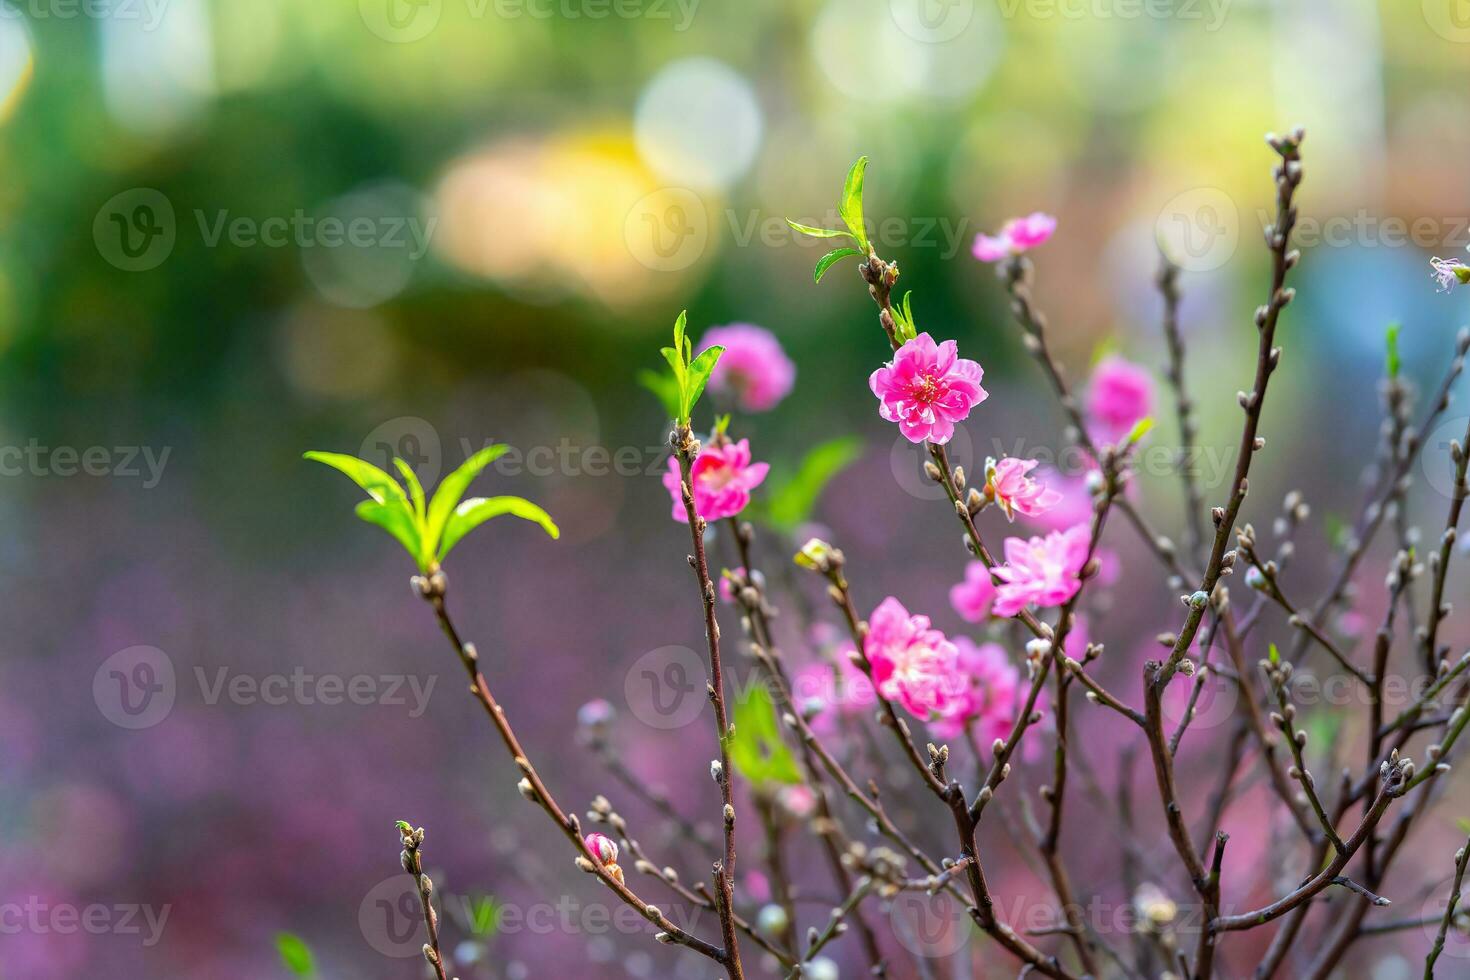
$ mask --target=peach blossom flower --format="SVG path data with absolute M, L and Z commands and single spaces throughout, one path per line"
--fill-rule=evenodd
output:
M 1027 216 L 1008 220 L 996 236 L 977 235 L 972 251 L 975 258 L 983 262 L 994 262 L 1023 253 L 1046 242 L 1054 232 L 1057 224 L 1055 217 L 1041 212 L 1035 212 Z
M 1062 501 L 1062 494 L 1038 482 L 1027 475 L 1037 465 L 1037 461 L 1012 457 L 1004 457 L 998 461 L 992 458 L 987 459 L 985 494 L 1001 506 L 1009 520 L 1013 520 L 1016 513 L 1031 517 L 1038 516 Z
M 701 340 L 699 350 L 713 346 L 724 346 L 724 351 L 710 376 L 709 387 L 714 391 L 732 394 L 743 412 L 764 412 L 772 409 L 789 394 L 795 384 L 796 368 L 772 332 L 756 325 L 737 323 L 710 328 Z
M 691 467 L 691 481 L 696 513 L 706 521 L 711 522 L 739 514 L 750 501 L 750 492 L 764 480 L 770 466 L 766 463 L 752 463 L 748 439 L 702 448 Z M 688 519 L 681 495 L 681 476 L 678 459 L 670 457 L 668 470 L 662 479 L 673 499 L 672 515 L 676 521 L 687 523 Z
M 991 574 L 982 561 L 972 560 L 966 565 L 964 581 L 951 587 L 949 594 L 951 605 L 960 616 L 968 622 L 975 623 L 980 622 L 988 616 L 996 593 L 996 589 Z
M 1033 537 L 1027 540 L 1012 536 L 1004 542 L 1006 564 L 996 569 L 996 575 L 1001 579 L 993 612 L 999 616 L 1012 617 L 1031 604 L 1043 607 L 1058 606 L 1070 599 L 1080 588 L 1079 574 L 1086 561 L 1091 531 L 1088 525 L 1080 524 L 1063 531 L 1054 531 L 1044 537 Z
M 1147 370 L 1114 353 L 1102 359 L 1094 370 L 1088 393 L 1087 409 L 1092 425 L 1094 439 L 1115 444 L 1125 438 L 1136 423 L 1152 413 L 1153 381 Z
M 955 423 L 965 419 L 973 407 L 989 396 L 981 384 L 983 370 L 977 362 L 957 357 L 957 343 L 949 339 L 938 345 L 926 331 L 906 342 L 895 353 L 893 360 L 870 375 L 870 389 L 880 400 L 880 416 L 898 424 L 902 433 L 910 442 L 917 443 L 927 440 L 937 445 L 947 443 L 953 434 Z
M 953 712 L 956 699 L 964 697 L 966 686 L 958 668 L 956 647 L 938 630 L 932 628 L 928 617 L 910 614 L 896 598 L 889 596 L 873 611 L 865 644 L 865 653 L 872 666 L 873 678 L 879 693 L 886 699 L 897 702 L 921 720 Z

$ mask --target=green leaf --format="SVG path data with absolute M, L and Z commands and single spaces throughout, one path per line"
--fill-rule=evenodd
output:
M 820 282 L 823 276 L 830 267 L 842 258 L 849 256 L 860 256 L 864 253 L 855 248 L 849 247 L 844 247 L 830 252 L 825 255 L 817 262 L 814 272 L 814 282 Z
M 458 505 L 446 523 L 438 547 L 438 558 L 441 562 L 456 544 L 473 529 L 495 517 L 507 514 L 538 523 L 554 539 L 559 537 L 559 528 L 542 508 L 522 498 L 513 496 L 501 496 L 490 498 L 471 498 Z
M 399 500 L 380 502 L 373 500 L 364 500 L 357 505 L 355 511 L 360 519 L 383 528 L 402 544 L 421 571 L 427 571 L 422 531 L 407 501 Z
M 1401 359 L 1398 341 L 1401 328 L 1401 323 L 1391 323 L 1386 329 L 1386 366 L 1387 376 L 1391 379 L 1398 378 L 1401 367 Z
M 299 937 L 291 933 L 281 932 L 275 938 L 275 945 L 285 968 L 293 974 L 300 977 L 312 977 L 315 973 L 314 958 L 307 944 Z
M 505 905 L 493 896 L 487 895 L 475 900 L 470 910 L 468 928 L 476 936 L 481 938 L 497 934 Z
M 664 408 L 669 418 L 673 419 L 679 415 L 679 392 L 677 379 L 651 370 L 645 369 L 638 372 L 637 381 L 656 396 Z
M 1276 644 L 1274 642 L 1269 644 L 1268 653 L 1269 660 L 1271 664 L 1275 665 L 1280 663 L 1280 657 L 1279 650 Z
M 847 232 L 831 229 L 819 228 L 802 224 L 786 219 L 787 223 L 793 230 L 806 235 L 819 238 L 854 237 Z
M 1470 836 L 1470 819 L 1460 817 L 1462 818 L 1457 818 L 1457 825 L 1463 834 L 1464 833 Z
M 792 476 L 769 493 L 766 511 L 769 522 L 778 530 L 789 533 L 809 519 L 821 494 L 833 478 L 862 455 L 864 441 L 854 436 L 836 438 L 819 444 L 808 451 Z
M 421 524 L 425 517 L 425 493 L 415 471 L 404 461 L 395 456 L 393 460 L 395 466 L 403 477 L 409 489 L 409 493 L 417 519 Z
M 1124 445 L 1129 446 L 1134 445 L 1144 438 L 1147 434 L 1154 426 L 1154 420 L 1150 417 L 1144 417 L 1136 422 L 1125 438 Z
M 839 211 L 849 229 L 864 253 L 868 252 L 869 247 L 864 226 L 863 199 L 864 176 L 868 158 L 864 155 L 856 161 L 847 175 Z
M 709 377 L 719 358 L 724 353 L 724 346 L 714 345 L 701 352 L 690 365 L 686 377 L 686 387 L 684 392 L 683 417 L 686 423 L 692 415 L 693 409 L 701 396 Z
M 896 325 L 898 338 L 901 342 L 913 339 L 917 336 L 917 326 L 912 311 L 911 304 L 912 290 L 908 290 L 904 295 L 901 305 L 892 309 Z
M 349 455 L 336 453 L 313 451 L 304 454 L 305 459 L 321 462 L 338 470 L 354 481 L 376 501 L 383 502 L 389 499 L 407 500 L 404 490 L 390 475 L 373 464 Z
M 508 445 L 495 444 L 484 448 L 473 454 L 462 464 L 442 480 L 435 492 L 429 506 L 423 541 L 424 558 L 425 564 L 437 549 L 440 560 L 448 550 L 442 546 L 441 538 L 446 532 L 446 527 L 470 484 L 488 465 L 507 451 Z
M 801 783 L 802 778 L 793 756 L 782 739 L 774 705 L 766 688 L 757 684 L 734 708 L 734 722 L 735 734 L 728 746 L 731 762 L 738 772 L 758 788 L 773 782 L 787 784 Z

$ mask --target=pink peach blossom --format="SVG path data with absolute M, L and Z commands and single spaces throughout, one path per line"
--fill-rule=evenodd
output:
M 902 433 L 910 442 L 919 443 L 927 440 L 937 445 L 947 443 L 953 434 L 955 423 L 965 419 L 973 408 L 989 396 L 981 384 L 983 370 L 977 362 L 957 357 L 957 343 L 951 339 L 937 345 L 926 331 L 902 345 L 895 353 L 893 360 L 870 375 L 870 389 L 880 400 L 880 416 L 898 424 Z
M 837 719 L 842 716 L 860 715 L 871 710 L 878 702 L 872 680 L 850 659 L 849 652 L 854 648 L 849 644 L 836 654 L 837 669 L 826 663 L 813 663 L 800 668 L 793 674 L 791 686 L 793 699 L 798 708 L 809 715 L 811 727 L 819 734 L 827 734 L 835 730 Z
M 949 593 L 951 605 L 960 616 L 968 622 L 975 623 L 983 621 L 989 614 L 997 590 L 990 572 L 982 561 L 972 560 L 966 565 L 964 581 L 952 586 Z
M 1012 536 L 1003 543 L 1007 563 L 995 570 L 1001 580 L 993 612 L 999 616 L 1012 617 L 1031 604 L 1043 607 L 1058 606 L 1070 599 L 1080 588 L 1079 574 L 1086 561 L 1091 531 L 1088 525 L 1080 524 L 1063 531 L 1054 531 L 1044 537 L 1033 537 L 1027 540 Z
M 616 843 L 606 836 L 599 833 L 591 833 L 586 836 L 584 842 L 591 853 L 604 865 L 616 864 L 619 851 Z
M 1448 260 L 1438 257 L 1431 258 L 1432 276 L 1438 283 L 1440 292 L 1447 292 L 1455 286 L 1470 283 L 1470 267 L 1457 258 Z
M 1055 217 L 1037 211 L 1024 217 L 1008 220 L 996 236 L 981 234 L 977 235 L 972 251 L 976 259 L 985 262 L 993 262 L 1021 254 L 1047 241 L 1054 232 L 1057 224 Z
M 888 700 L 897 702 L 921 720 L 955 711 L 956 699 L 964 697 L 966 686 L 958 668 L 956 647 L 938 630 L 932 628 L 928 617 L 910 614 L 896 598 L 889 596 L 873 611 L 864 645 L 878 693 Z
M 748 439 L 742 439 L 737 442 L 705 446 L 691 465 L 691 481 L 696 513 L 706 521 L 710 522 L 739 514 L 750 501 L 750 492 L 764 480 L 770 466 L 766 463 L 752 463 Z M 668 470 L 662 479 L 673 499 L 672 515 L 676 521 L 687 523 L 688 519 L 681 493 L 681 476 L 678 459 L 670 457 Z
M 1013 520 L 1016 513 L 1031 517 L 1044 513 L 1062 501 L 1062 494 L 1029 477 L 1028 473 L 1037 465 L 1037 461 L 1012 457 L 1004 457 L 998 461 L 992 458 L 987 459 L 985 494 L 1001 506 L 1009 520 Z
M 721 346 L 725 349 L 709 378 L 709 386 L 713 391 L 732 394 L 743 412 L 764 412 L 772 409 L 789 394 L 795 384 L 796 368 L 773 333 L 761 327 L 743 322 L 710 328 L 700 342 L 700 351 L 712 346 Z
M 1103 358 L 1094 370 L 1088 393 L 1087 407 L 1094 439 L 1115 444 L 1125 438 L 1136 423 L 1152 413 L 1153 383 L 1150 373 L 1142 367 L 1115 354 Z

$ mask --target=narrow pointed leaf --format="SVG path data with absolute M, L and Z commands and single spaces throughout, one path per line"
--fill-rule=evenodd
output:
M 502 496 L 490 498 L 472 498 L 461 503 L 454 511 L 444 528 L 439 544 L 438 558 L 441 562 L 456 544 L 469 532 L 485 522 L 502 515 L 510 515 L 537 523 L 554 539 L 559 537 L 559 528 L 552 519 L 542 508 L 520 497 Z
M 828 269 L 839 260 L 850 255 L 855 256 L 863 254 L 857 248 L 845 247 L 830 252 L 825 255 L 817 262 L 814 272 L 814 281 L 819 283 Z
M 820 238 L 853 237 L 850 233 L 841 230 L 820 228 L 806 225 L 786 219 L 788 225 L 795 231 L 813 237 Z
M 437 488 L 429 505 L 425 533 L 424 550 L 426 555 L 433 555 L 437 549 L 442 553 L 440 541 L 452 514 L 463 498 L 470 484 L 488 465 L 507 451 L 508 445 L 496 444 L 482 449 L 472 455 L 455 470 L 446 476 Z
M 420 532 L 409 502 L 396 499 L 386 502 L 368 500 L 360 502 L 356 508 L 356 515 L 363 520 L 381 527 L 399 541 L 422 571 L 426 569 Z
M 284 967 L 293 974 L 300 977 L 310 977 L 315 975 L 314 959 L 310 949 L 299 936 L 283 932 L 276 936 L 275 945 Z
M 850 436 L 827 441 L 812 448 L 802 460 L 793 476 L 769 493 L 767 511 L 769 522 L 779 530 L 790 532 L 809 519 L 822 492 L 834 477 L 862 455 L 863 445 L 861 438 Z
M 868 247 L 864 225 L 863 198 L 864 178 L 868 157 L 862 156 L 854 163 L 847 176 L 839 211 L 852 234 L 865 253 Z
M 640 384 L 657 396 L 671 420 L 679 416 L 679 392 L 677 381 L 667 375 L 645 369 L 638 373 L 637 378 Z
M 691 363 L 686 380 L 684 415 L 686 422 L 692 413 L 693 409 L 701 396 L 709 377 L 724 349 L 722 346 L 715 345 L 703 351 Z
M 404 479 L 419 522 L 423 522 L 426 512 L 426 506 L 424 489 L 414 470 L 404 461 L 398 457 L 394 457 L 393 463 Z
M 369 494 L 375 501 L 382 502 L 391 499 L 407 500 L 404 489 L 387 473 L 373 464 L 346 454 L 312 451 L 304 454 L 304 458 L 323 463 L 345 474 Z

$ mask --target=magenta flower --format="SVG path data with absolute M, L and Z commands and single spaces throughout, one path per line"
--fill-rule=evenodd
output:
M 1136 423 L 1152 413 L 1153 381 L 1146 369 L 1115 354 L 1106 357 L 1095 367 L 1089 389 L 1087 407 L 1094 429 L 1092 434 L 1095 440 L 1116 444 L 1126 437 Z
M 962 694 L 954 699 L 949 712 L 929 724 L 936 737 L 947 739 L 959 738 L 967 727 L 972 728 L 976 744 L 987 745 L 1008 735 L 1021 696 L 1019 671 L 1011 662 L 1003 647 L 995 643 L 988 643 L 978 646 L 965 637 L 956 637 L 957 663 L 965 686 Z
M 1460 259 L 1444 259 L 1437 257 L 1433 257 L 1430 262 L 1433 269 L 1432 276 L 1439 283 L 1439 291 L 1446 292 L 1458 284 L 1465 284 L 1470 283 L 1470 266 L 1465 265 Z
M 989 396 L 981 384 L 983 370 L 978 362 L 957 357 L 957 343 L 949 339 L 937 345 L 926 331 L 906 342 L 895 353 L 893 360 L 870 375 L 870 388 L 880 400 L 880 414 L 885 420 L 898 423 L 902 433 L 910 442 L 917 443 L 927 440 L 936 445 L 946 444 L 953 435 L 955 423 L 965 419 L 973 407 Z
M 1013 521 L 1016 513 L 1031 517 L 1039 516 L 1062 501 L 1063 495 L 1026 475 L 1037 465 L 1037 461 L 1012 457 L 1004 457 L 998 461 L 993 458 L 987 458 L 985 494 L 1003 508 L 1008 519 Z
M 951 605 L 960 616 L 968 622 L 975 623 L 983 621 L 988 615 L 996 594 L 996 589 L 990 572 L 982 561 L 972 560 L 966 565 L 964 581 L 951 587 L 949 594 Z
M 976 259 L 983 262 L 993 262 L 1021 254 L 1047 241 L 1054 232 L 1057 224 L 1055 217 L 1041 212 L 1035 212 L 1027 216 L 1007 221 L 997 236 L 977 234 L 972 251 Z
M 925 719 L 954 712 L 956 699 L 964 696 L 966 686 L 958 668 L 956 647 L 938 630 L 932 628 L 928 617 L 910 614 L 896 598 L 889 596 L 877 607 L 871 616 L 864 647 L 878 693 L 887 700 L 896 701 L 918 718 Z
M 1001 580 L 993 610 L 996 615 L 1005 617 L 1014 616 L 1029 605 L 1044 607 L 1058 606 L 1070 599 L 1080 588 L 1079 574 L 1086 561 L 1091 532 L 1088 525 L 1080 524 L 1063 531 L 1054 531 L 1044 537 L 1033 537 L 1027 540 L 1012 536 L 1003 543 L 1007 563 L 994 571 Z
M 752 463 L 748 439 L 702 448 L 691 467 L 691 481 L 696 513 L 706 521 L 710 522 L 739 514 L 750 501 L 750 492 L 764 480 L 770 466 L 765 463 Z M 672 513 L 675 520 L 685 523 L 689 520 L 681 497 L 681 476 L 678 460 L 670 456 L 668 470 L 662 479 L 673 499 Z
M 612 865 L 616 863 L 619 851 L 616 843 L 606 836 L 599 833 L 593 833 L 586 836 L 584 842 L 591 853 L 604 865 Z
M 797 370 L 773 333 L 761 327 L 749 324 L 737 323 L 710 328 L 701 340 L 699 350 L 714 346 L 724 346 L 724 351 L 708 379 L 711 390 L 733 395 L 741 409 L 748 412 L 764 412 L 773 409 L 793 388 Z

